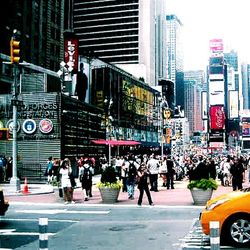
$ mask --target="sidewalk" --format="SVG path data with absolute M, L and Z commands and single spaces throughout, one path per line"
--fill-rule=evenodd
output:
M 64 204 L 63 199 L 59 197 L 58 189 L 54 188 L 50 185 L 46 184 L 32 184 L 28 185 L 28 189 L 29 193 L 14 193 L 9 191 L 8 184 L 3 184 L 5 185 L 1 185 L 4 191 L 5 198 L 9 200 L 10 204 L 13 202 L 24 202 L 47 203 L 58 203 Z M 187 188 L 188 180 L 180 181 L 175 181 L 175 189 L 170 189 L 168 190 L 164 187 L 162 187 L 161 179 L 159 179 L 159 192 L 151 192 L 151 196 L 153 201 L 155 205 L 180 206 L 193 206 L 193 202 L 190 190 Z M 91 197 L 89 201 L 84 201 L 83 191 L 80 186 L 80 183 L 78 183 L 78 187 L 74 190 L 74 201 L 79 204 L 103 204 L 101 198 L 99 191 L 95 185 L 99 180 L 101 176 L 94 176 L 93 181 L 93 187 L 92 191 L 93 197 Z M 126 192 L 120 192 L 118 200 L 114 205 L 136 205 L 139 195 L 139 191 L 136 186 L 135 191 L 135 200 L 129 200 Z M 219 186 L 219 188 L 213 192 L 213 197 L 232 191 L 232 187 L 227 187 Z M 148 201 L 145 193 L 144 195 L 143 200 L 143 205 L 148 205 Z M 248 187 L 250 183 L 244 183 L 244 187 Z M 23 190 L 23 185 L 21 185 L 21 190 Z

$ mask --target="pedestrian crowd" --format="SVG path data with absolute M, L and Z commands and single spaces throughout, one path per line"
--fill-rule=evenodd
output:
M 117 177 L 123 184 L 122 191 L 128 193 L 128 199 L 134 200 L 136 187 L 139 191 L 139 196 L 137 204 L 141 206 L 144 193 L 146 193 L 149 205 L 153 205 L 152 196 L 152 192 L 159 192 L 159 178 L 162 178 L 162 186 L 168 189 L 174 189 L 176 180 L 188 179 L 189 181 L 193 180 L 206 179 L 211 178 L 220 180 L 222 186 L 232 185 L 233 191 L 242 189 L 242 183 L 246 180 L 248 171 L 248 180 L 250 183 L 250 162 L 249 158 L 241 156 L 239 157 L 231 155 L 219 155 L 212 157 L 205 155 L 190 155 L 185 157 L 166 155 L 162 157 L 154 154 L 146 155 L 140 155 L 126 154 L 128 155 L 112 157 L 111 164 L 115 169 Z M 92 178 L 95 173 L 100 173 L 109 165 L 105 155 L 97 160 L 93 158 L 81 157 L 71 160 L 67 158 L 63 160 L 48 158 L 46 173 L 48 177 L 48 183 L 52 183 L 55 180 L 60 183 L 65 203 L 74 203 L 73 198 L 73 193 L 76 186 L 76 177 L 80 181 L 83 192 L 83 199 L 87 202 L 92 196 Z

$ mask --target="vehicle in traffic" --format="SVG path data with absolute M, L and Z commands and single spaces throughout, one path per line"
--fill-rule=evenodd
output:
M 9 204 L 7 200 L 5 200 L 3 191 L 4 190 L 0 189 L 0 216 L 4 216 L 7 210 L 8 210 Z
M 205 208 L 201 213 L 200 218 L 200 222 L 202 227 L 203 233 L 209 235 L 210 231 L 209 223 L 212 221 L 219 221 L 220 240 L 222 245 L 228 245 L 240 247 L 250 247 L 250 188 L 245 188 L 244 190 L 231 192 L 217 197 L 208 201 Z

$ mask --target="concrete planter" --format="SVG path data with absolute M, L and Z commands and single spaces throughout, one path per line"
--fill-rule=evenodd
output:
M 190 189 L 192 196 L 194 204 L 195 205 L 206 205 L 206 202 L 211 199 L 213 191 L 214 190 L 210 189 L 205 190 L 196 188 L 191 188 L 193 189 Z
M 117 189 L 105 187 L 100 187 L 99 190 L 100 190 L 101 196 L 103 203 L 106 203 L 111 204 L 117 202 L 120 190 L 121 189 Z

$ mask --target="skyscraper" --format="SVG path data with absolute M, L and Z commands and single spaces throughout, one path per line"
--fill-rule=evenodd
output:
M 189 123 L 189 129 L 190 133 L 194 132 L 195 131 L 202 131 L 203 129 L 202 117 L 201 110 L 201 96 L 202 91 L 204 91 L 206 86 L 205 81 L 205 72 L 201 70 L 197 71 L 188 71 L 184 72 L 185 86 L 185 98 L 184 96 L 185 102 L 185 107 L 184 112 L 185 110 L 185 115 L 188 119 Z
M 80 54 L 93 54 L 103 60 L 110 63 L 115 64 L 139 78 L 143 79 L 151 85 L 157 85 L 159 77 L 166 77 L 164 62 L 164 58 L 167 54 L 164 52 L 165 46 L 162 46 L 162 39 L 164 39 L 163 31 L 164 31 L 162 18 L 164 11 L 165 0 L 158 1 L 154 0 L 150 1 L 146 0 L 125 0 L 105 1 L 101 0 L 89 1 L 75 0 L 73 9 L 74 31 L 79 40 L 79 50 Z
M 184 81 L 183 62 L 183 58 L 182 35 L 182 24 L 181 22 L 176 15 L 168 15 L 166 16 L 167 28 L 167 56 L 168 54 L 167 61 L 167 79 L 170 79 L 174 84 L 174 102 L 175 106 L 179 106 L 180 105 L 183 109 L 184 107 Z

